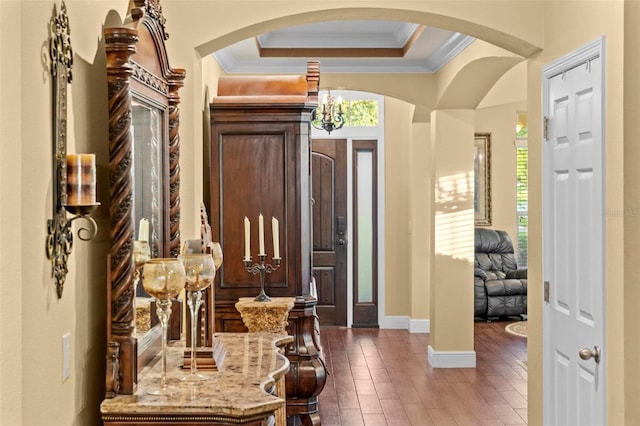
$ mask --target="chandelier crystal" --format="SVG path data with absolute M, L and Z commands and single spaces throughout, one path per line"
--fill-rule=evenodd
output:
M 342 110 L 342 98 L 338 96 L 337 100 L 331 96 L 330 90 L 328 93 L 323 96 L 321 110 L 321 117 L 318 124 L 314 113 L 312 124 L 315 128 L 326 131 L 330 134 L 332 131 L 337 130 L 343 127 L 345 122 Z

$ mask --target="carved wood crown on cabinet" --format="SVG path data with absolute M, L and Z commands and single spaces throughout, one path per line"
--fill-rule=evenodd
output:
M 165 22 L 159 0 L 134 0 L 130 12 L 133 23 L 126 27 L 104 28 L 108 91 L 111 248 L 109 257 L 107 290 L 108 296 L 108 345 L 106 383 L 106 393 L 108 397 L 118 394 L 133 394 L 137 378 L 137 345 L 132 326 L 135 296 L 133 290 L 134 267 L 132 259 L 134 228 L 132 213 L 133 196 L 132 167 L 132 103 L 133 91 L 161 106 L 168 118 L 168 132 L 161 137 L 167 163 L 164 168 L 163 181 L 164 194 L 161 208 L 169 212 L 159 255 L 172 258 L 179 254 L 180 244 L 179 220 L 180 216 L 179 181 L 179 89 L 183 86 L 186 70 L 170 68 L 164 42 L 167 37 L 164 27 Z
M 326 370 L 320 355 L 321 348 L 315 310 L 317 301 L 312 294 L 311 245 L 310 118 L 317 105 L 319 78 L 319 62 L 309 62 L 306 76 L 279 76 L 221 77 L 218 86 L 218 96 L 214 97 L 210 106 L 211 138 L 206 151 L 208 159 L 204 165 L 208 191 L 206 202 L 210 215 L 213 240 L 221 242 L 225 255 L 225 262 L 216 277 L 215 296 L 215 331 L 247 331 L 234 305 L 240 297 L 255 297 L 260 291 L 259 277 L 248 273 L 242 261 L 244 254 L 244 217 L 251 219 L 251 254 L 256 260 L 258 249 L 257 217 L 261 212 L 268 223 L 273 216 L 280 221 L 280 237 L 281 267 L 266 276 L 266 291 L 269 296 L 295 298 L 295 304 L 289 315 L 288 333 L 295 338 L 285 352 L 292 366 L 286 378 L 287 415 L 300 417 L 304 424 L 318 424 L 317 399 L 325 384 Z M 265 247 L 268 261 L 273 255 L 271 228 L 265 227 Z

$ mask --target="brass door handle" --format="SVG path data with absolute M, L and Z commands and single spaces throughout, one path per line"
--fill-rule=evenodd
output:
M 601 351 L 599 347 L 600 346 L 594 346 L 593 349 L 585 348 L 584 348 L 579 351 L 579 355 L 582 360 L 588 360 L 592 358 L 595 360 L 596 364 L 599 364 L 600 360 Z

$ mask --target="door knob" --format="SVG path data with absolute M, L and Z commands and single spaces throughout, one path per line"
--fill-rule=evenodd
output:
M 339 246 L 344 246 L 346 245 L 346 241 L 342 238 L 340 238 L 337 243 L 338 243 Z
M 595 360 L 596 364 L 599 364 L 600 360 L 601 351 L 599 347 L 600 346 L 594 346 L 593 349 L 585 348 L 584 348 L 579 351 L 579 355 L 582 360 L 588 360 L 592 358 Z

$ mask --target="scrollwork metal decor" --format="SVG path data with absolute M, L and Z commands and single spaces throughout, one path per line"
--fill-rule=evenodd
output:
M 52 275 L 55 280 L 57 297 L 61 298 L 68 270 L 67 266 L 68 258 L 72 251 L 73 243 L 73 233 L 70 226 L 77 219 L 82 218 L 89 221 L 90 228 L 81 228 L 78 232 L 78 239 L 86 241 L 92 239 L 97 233 L 97 224 L 89 215 L 100 204 L 95 202 L 87 205 L 67 205 L 67 98 L 68 86 L 72 81 L 73 51 L 71 46 L 69 21 L 66 6 L 63 0 L 58 13 L 54 5 L 54 15 L 50 22 L 50 34 L 49 45 L 51 65 L 52 87 L 53 125 L 52 129 L 53 149 L 53 218 L 47 221 L 47 230 L 46 253 L 52 264 Z M 67 212 L 73 213 L 73 218 L 67 218 Z
M 265 274 L 273 272 L 279 268 L 281 263 L 281 258 L 273 258 L 274 265 L 268 264 L 265 263 L 266 255 L 259 255 L 259 263 L 252 263 L 251 257 L 242 261 L 247 271 L 253 275 L 260 274 L 261 291 L 253 300 L 257 302 L 267 302 L 271 300 L 265 291 Z

